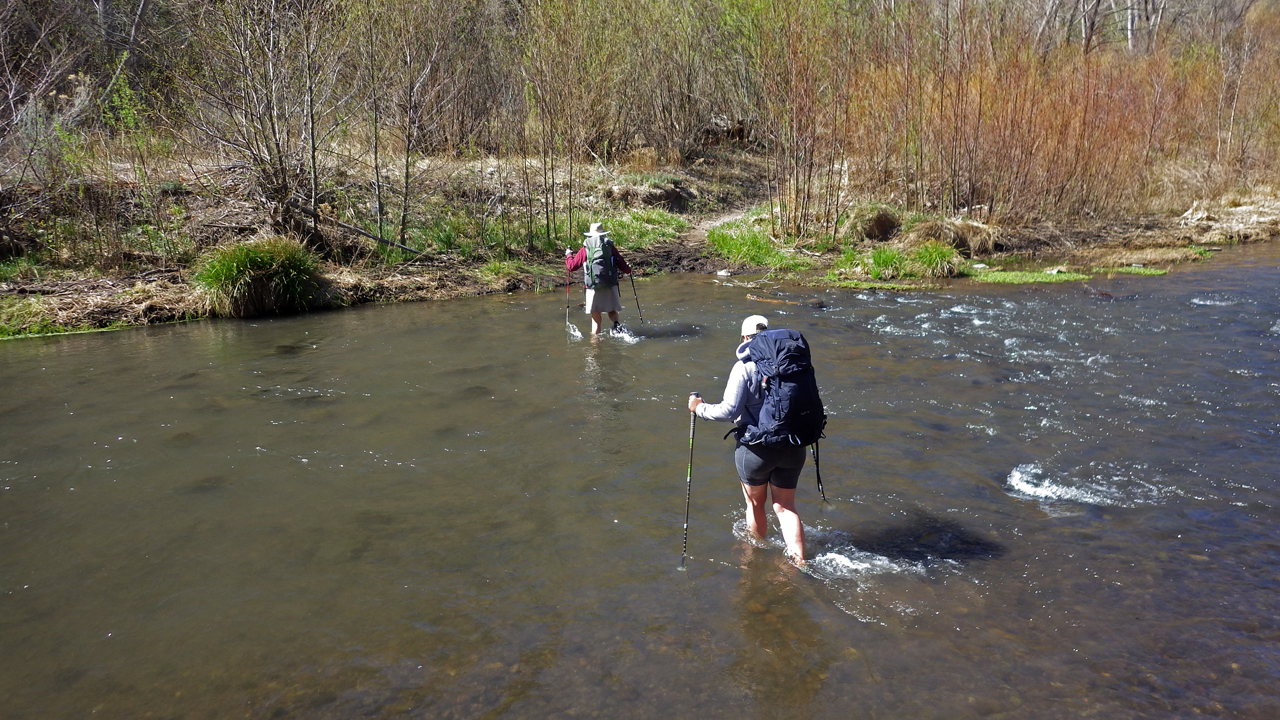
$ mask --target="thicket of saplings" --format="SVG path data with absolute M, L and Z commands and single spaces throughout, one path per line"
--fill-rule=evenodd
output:
M 996 223 L 1184 207 L 1193 199 L 1252 189 L 1276 179 L 1280 156 L 1280 7 L 1277 0 L 1160 0 L 1143 4 L 904 0 L 892 3 L 821 0 L 701 0 L 686 3 L 567 0 L 496 3 L 489 0 L 278 0 L 43 2 L 0 1 L 0 50 L 12 70 L 0 76 L 0 221 L 9 275 L 53 267 L 191 266 L 207 239 L 190 236 L 191 216 L 219 199 L 258 202 L 279 233 L 291 234 L 332 260 L 394 262 L 449 252 L 483 260 L 550 257 L 577 238 L 587 222 L 628 212 L 614 187 L 652 182 L 656 170 L 692 167 L 713 148 L 734 145 L 765 158 L 767 197 L 749 226 L 725 228 L 711 243 L 727 256 L 778 268 L 864 240 L 859 214 L 882 203 L 904 218 L 961 214 Z M 899 267 L 860 260 L 882 275 L 955 263 L 936 248 L 917 252 Z M 655 216 L 636 223 L 657 238 L 679 222 Z

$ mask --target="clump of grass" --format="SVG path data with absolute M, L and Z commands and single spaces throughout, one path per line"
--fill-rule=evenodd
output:
M 29 257 L 19 256 L 0 262 L 0 282 L 6 282 L 23 279 L 38 279 L 40 267 L 39 263 Z
M 903 276 L 907 269 L 907 258 L 900 249 L 890 247 L 881 247 L 873 250 L 867 258 L 866 271 L 874 280 L 888 280 Z
M 841 229 L 846 234 L 855 234 L 865 239 L 879 241 L 887 240 L 899 231 L 902 226 L 899 212 L 891 206 L 881 203 L 867 203 L 854 208 Z
M 609 231 L 614 243 L 621 249 L 629 249 L 640 248 L 657 243 L 676 239 L 680 233 L 690 226 L 689 222 L 670 212 L 657 208 L 636 208 L 616 217 L 604 220 L 602 224 L 604 229 Z M 583 227 L 579 234 L 584 231 L 587 227 Z
M 904 235 L 912 232 L 919 226 L 926 223 L 937 221 L 941 219 L 936 215 L 918 212 L 909 212 L 902 217 L 899 229 L 899 233 Z
M 671 173 L 659 171 L 652 171 L 650 172 L 633 172 L 625 173 L 618 179 L 622 183 L 633 185 L 646 186 L 653 187 L 678 183 L 682 180 L 679 177 Z
M 821 287 L 827 287 L 857 290 L 869 289 L 878 290 L 906 291 L 926 289 L 932 286 L 924 285 L 910 285 L 897 283 L 843 279 L 829 272 L 820 284 Z
M 844 250 L 837 259 L 833 262 L 830 274 L 836 276 L 851 272 L 860 272 L 862 267 L 862 256 L 855 248 L 849 247 Z
M 71 332 L 82 328 L 58 325 L 52 317 L 39 297 L 0 297 L 0 338 Z
M 278 236 L 218 247 L 202 259 L 192 280 L 205 293 L 214 314 L 231 317 L 244 317 L 305 310 L 315 297 L 320 286 L 319 259 L 315 254 L 295 240 Z
M 1089 280 L 1091 276 L 1082 274 L 1066 272 L 1051 273 L 1030 271 L 1011 271 L 997 270 L 972 275 L 973 279 L 982 282 L 1007 284 L 1056 283 Z
M 910 251 L 909 264 L 914 271 L 922 277 L 933 278 L 954 277 L 963 263 L 960 254 L 955 248 L 936 240 L 929 240 Z
M 414 245 L 444 253 L 470 249 L 467 240 L 467 223 L 463 218 L 446 215 L 431 217 L 409 233 L 415 241 Z
M 491 259 L 478 269 L 477 273 L 482 281 L 490 285 L 499 286 L 506 286 L 510 281 L 525 275 L 534 274 L 534 270 L 524 263 L 517 260 L 511 260 Z
M 779 248 L 764 227 L 758 227 L 753 221 L 753 215 L 742 219 L 717 226 L 708 232 L 707 239 L 716 254 L 734 263 L 756 267 L 765 267 L 782 270 L 799 270 L 809 267 L 810 263 L 806 260 L 787 253 Z
M 977 257 L 992 254 L 998 234 L 995 228 L 968 220 L 928 220 L 915 225 L 903 233 L 904 243 L 910 247 L 930 242 L 937 242 L 953 247 L 971 257 Z
M 1127 274 L 1147 276 L 1158 276 L 1167 274 L 1168 270 L 1156 268 L 1151 268 L 1131 266 L 1123 266 L 1119 267 L 1096 267 L 1092 268 L 1092 272 L 1097 273 L 1120 274 Z

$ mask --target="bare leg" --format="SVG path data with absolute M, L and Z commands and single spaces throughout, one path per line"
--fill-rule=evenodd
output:
M 795 489 L 784 489 L 773 487 L 772 492 L 774 512 L 778 517 L 787 547 L 787 554 L 799 565 L 804 565 L 804 536 L 803 525 L 794 505 Z
M 601 312 L 591 312 L 592 327 L 591 331 L 594 335 L 600 333 L 601 319 Z
M 619 319 L 619 315 L 617 311 L 608 312 L 608 316 L 612 323 L 616 325 Z
M 752 535 L 759 539 L 764 539 L 767 534 L 767 525 L 766 510 L 769 485 L 749 486 L 743 482 L 742 486 L 747 507 L 746 517 L 749 529 Z

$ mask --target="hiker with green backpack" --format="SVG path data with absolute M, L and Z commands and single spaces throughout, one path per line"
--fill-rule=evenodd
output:
M 689 398 L 689 412 L 704 419 L 735 423 L 735 461 L 746 503 L 748 528 L 754 538 L 764 540 L 768 529 L 766 513 L 770 498 L 784 536 L 787 557 L 800 568 L 806 566 L 803 525 L 795 507 L 795 492 L 806 458 L 805 449 L 821 438 L 826 418 L 818 392 L 807 342 L 799 332 L 787 329 L 770 330 L 766 317 L 754 315 L 744 319 L 735 361 L 721 403 L 707 404 L 696 393 Z
M 575 254 L 566 248 L 566 268 L 570 272 L 583 267 L 583 281 L 586 289 L 585 309 L 592 319 L 592 332 L 594 336 L 601 332 L 602 314 L 607 314 L 613 325 L 613 330 L 618 330 L 620 326 L 618 313 L 622 308 L 618 284 L 622 273 L 630 274 L 632 270 L 614 245 L 607 231 L 602 231 L 600 223 L 593 223 L 585 235 L 584 246 Z

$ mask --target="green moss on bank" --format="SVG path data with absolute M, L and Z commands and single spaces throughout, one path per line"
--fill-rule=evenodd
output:
M 1092 268 L 1092 272 L 1103 274 L 1128 274 L 1146 276 L 1159 276 L 1169 274 L 1167 269 L 1127 266 L 1120 267 L 1108 267 L 1110 268 L 1096 267 Z
M 1000 284 L 1061 283 L 1088 280 L 1092 276 L 1077 273 L 1065 272 L 1054 273 L 1027 271 L 1009 271 L 997 270 L 967 275 L 974 280 L 980 282 Z

